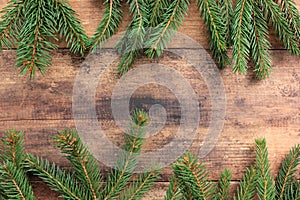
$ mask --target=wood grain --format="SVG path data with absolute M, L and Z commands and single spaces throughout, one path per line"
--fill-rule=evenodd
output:
M 210 171 L 210 179 L 217 180 L 222 170 L 226 167 L 232 171 L 234 181 L 239 181 L 246 168 L 254 163 L 254 139 L 258 137 L 265 137 L 267 140 L 272 171 L 275 175 L 283 158 L 292 146 L 300 142 L 300 57 L 294 57 L 284 50 L 276 38 L 272 36 L 270 40 L 273 44 L 271 53 L 273 70 L 269 79 L 257 81 L 251 69 L 247 75 L 234 75 L 229 67 L 221 71 L 221 76 L 224 83 L 226 95 L 226 120 L 218 142 L 211 153 L 202 160 Z M 66 168 L 70 167 L 69 163 L 62 156 L 57 149 L 53 147 L 52 137 L 59 130 L 67 128 L 76 128 L 72 111 L 72 103 L 73 87 L 76 80 L 76 76 L 84 63 L 84 59 L 70 54 L 66 48 L 53 52 L 53 64 L 45 76 L 39 76 L 33 80 L 28 80 L 28 76 L 18 76 L 18 70 L 14 68 L 15 56 L 14 51 L 4 51 L 0 56 L 0 124 L 1 136 L 5 130 L 13 129 L 25 131 L 25 147 L 27 152 L 44 157 Z M 190 149 L 196 152 L 200 147 L 210 122 L 211 110 L 210 98 L 207 86 L 199 74 L 183 59 L 170 53 L 165 53 L 162 58 L 156 60 L 140 59 L 136 62 L 135 66 L 153 62 L 166 65 L 177 70 L 187 78 L 195 90 L 201 106 L 201 118 L 198 131 L 194 141 Z M 152 85 L 148 85 L 137 91 L 136 90 L 134 102 L 139 106 L 149 107 L 152 103 L 164 103 L 168 106 L 171 118 L 163 131 L 147 140 L 144 148 L 154 150 L 159 149 L 170 141 L 178 127 L 178 109 L 179 105 L 174 95 L 166 90 Z M 96 91 L 95 100 L 98 120 L 106 135 L 114 144 L 118 145 L 122 143 L 122 131 L 115 126 L 110 109 L 110 98 L 113 87 L 119 79 L 114 72 L 117 62 L 114 62 L 100 81 Z M 97 0 L 70 0 L 71 6 L 77 11 L 85 29 L 88 35 L 92 35 L 101 19 L 103 9 L 102 2 Z M 179 31 L 189 36 L 205 48 L 208 47 L 206 31 L 197 10 L 195 1 L 192 1 L 188 15 Z M 163 198 L 164 192 L 171 173 L 170 167 L 165 167 L 162 177 L 148 197 Z M 40 181 L 33 179 L 34 188 L 40 199 L 57 199 L 57 193 L 50 193 L 48 188 L 40 185 Z M 124 19 L 119 32 L 124 31 L 130 19 L 128 12 L 128 7 L 124 5 Z M 300 0 L 296 0 L 298 9 L 300 4 Z M 6 1 L 0 1 L 1 8 Z M 234 182 L 232 187 L 236 189 L 236 182 Z M 62 42 L 60 48 L 66 47 Z M 173 48 L 179 45 L 175 42 Z M 104 152 L 106 147 L 102 147 Z

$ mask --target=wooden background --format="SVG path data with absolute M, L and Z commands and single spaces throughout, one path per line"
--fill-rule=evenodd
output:
M 266 137 L 268 146 L 270 163 L 275 175 L 282 159 L 293 145 L 300 143 L 300 57 L 291 56 L 280 44 L 276 38 L 271 37 L 272 47 L 271 53 L 273 69 L 268 80 L 257 81 L 250 69 L 247 75 L 236 75 L 232 73 L 229 67 L 221 72 L 225 87 L 227 100 L 225 125 L 217 144 L 211 153 L 202 160 L 210 171 L 210 179 L 217 180 L 221 172 L 225 167 L 233 172 L 233 192 L 246 167 L 254 163 L 254 139 L 258 137 Z M 69 167 L 69 163 L 62 157 L 58 150 L 53 147 L 51 137 L 59 130 L 75 127 L 72 115 L 72 95 L 74 81 L 82 63 L 83 59 L 69 53 L 62 43 L 61 48 L 53 53 L 52 65 L 44 77 L 40 76 L 34 80 L 29 80 L 27 76 L 19 77 L 18 72 L 14 67 L 15 57 L 15 51 L 3 51 L 0 57 L 0 113 L 0 128 L 1 132 L 11 129 L 22 130 L 26 132 L 25 141 L 26 151 L 43 157 L 65 167 Z M 101 19 L 103 10 L 102 1 L 96 0 L 70 0 L 70 4 L 78 14 L 88 35 L 92 35 Z M 106 81 L 102 80 L 103 86 L 97 88 L 96 101 L 100 123 L 106 127 L 108 137 L 118 145 L 122 142 L 120 131 L 111 125 L 112 118 L 101 113 L 109 94 L 110 87 L 114 85 L 117 80 L 113 72 L 108 72 Z M 189 11 L 180 31 L 194 39 L 203 47 L 208 48 L 206 31 L 197 11 L 195 1 L 192 1 Z M 209 97 L 205 84 L 195 76 L 192 80 L 194 86 L 200 90 L 196 93 L 201 99 L 204 111 L 209 115 L 210 108 Z M 168 177 L 170 170 L 167 166 L 160 181 L 156 183 L 154 188 L 145 199 L 153 197 L 157 199 L 163 199 L 164 191 L 167 186 Z M 172 136 L 171 130 L 177 129 L 173 122 L 162 134 L 153 137 L 145 144 L 147 148 L 158 148 L 165 143 L 167 138 Z M 178 69 L 182 67 L 182 73 L 188 73 L 188 64 L 181 59 L 170 54 L 166 53 L 158 62 L 163 64 L 170 65 Z M 57 194 L 52 191 L 38 180 L 33 178 L 34 189 L 39 199 L 57 199 Z M 193 144 L 192 150 L 197 149 L 202 141 L 201 130 L 206 130 L 210 117 L 201 117 L 200 131 L 197 138 Z M 147 98 L 164 98 L 162 93 L 151 92 L 151 88 L 147 87 L 144 92 Z M 130 19 L 127 6 L 124 6 L 124 18 L 120 31 L 124 30 Z M 136 64 L 151 62 L 143 57 Z M 0 1 L 0 7 L 4 6 L 7 1 Z M 169 93 L 165 98 L 174 98 Z M 298 7 L 300 7 L 300 0 L 296 0 Z M 136 92 L 142 94 L 143 90 Z

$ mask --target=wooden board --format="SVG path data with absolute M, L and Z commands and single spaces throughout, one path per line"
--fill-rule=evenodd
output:
M 257 81 L 250 69 L 247 75 L 234 75 L 229 68 L 221 71 L 221 76 L 224 83 L 226 95 L 226 120 L 218 142 L 211 153 L 202 160 L 210 171 L 210 179 L 217 180 L 222 169 L 227 168 L 232 171 L 234 181 L 240 180 L 246 167 L 254 164 L 254 139 L 258 137 L 266 137 L 268 144 L 269 154 L 273 175 L 277 170 L 281 161 L 293 145 L 300 143 L 300 57 L 294 57 L 284 50 L 276 38 L 271 36 L 270 40 L 273 44 L 271 54 L 274 68 L 269 79 Z M 18 72 L 14 67 L 15 58 L 14 51 L 4 51 L 0 56 L 0 120 L 1 135 L 5 130 L 12 129 L 26 131 L 25 142 L 26 151 L 38 155 L 67 168 L 69 164 L 52 144 L 52 137 L 57 131 L 67 128 L 75 128 L 72 112 L 72 102 L 73 88 L 77 74 L 82 66 L 83 59 L 70 54 L 62 42 L 59 50 L 53 53 L 53 64 L 46 75 L 30 81 L 27 76 L 19 77 Z M 153 61 L 143 58 L 136 62 L 136 66 L 151 62 L 155 62 L 166 65 L 178 70 L 188 78 L 197 92 L 197 96 L 200 100 L 202 116 L 196 138 L 190 150 L 197 151 L 202 142 L 204 137 L 201 133 L 206 132 L 210 121 L 210 115 L 211 107 L 209 94 L 206 84 L 196 72 L 190 69 L 190 65 L 184 59 L 167 52 L 162 58 Z M 108 138 L 117 145 L 122 144 L 122 133 L 115 125 L 109 110 L 111 90 L 118 80 L 112 70 L 117 66 L 112 65 L 105 78 L 99 81 L 101 86 L 97 88 L 95 100 L 98 119 L 103 127 Z M 70 0 L 72 7 L 77 11 L 87 33 L 92 36 L 101 18 L 103 7 L 101 1 L 95 0 Z M 197 11 L 195 1 L 192 1 L 189 12 L 180 31 L 192 38 L 205 48 L 208 48 L 206 31 Z M 169 107 L 174 100 L 175 96 L 159 88 L 146 87 L 137 92 L 135 101 L 138 103 L 146 99 L 163 100 Z M 172 136 L 173 132 L 177 129 L 178 121 L 174 120 L 168 124 L 166 129 L 159 134 L 148 139 L 145 145 L 146 149 L 158 149 L 167 143 Z M 165 167 L 161 181 L 155 185 L 155 190 L 152 194 L 162 200 L 162 188 L 166 187 L 167 181 L 171 172 L 169 167 Z M 46 195 L 44 191 L 49 191 L 47 187 L 39 187 L 39 181 L 33 180 L 35 188 L 41 199 L 50 199 L 51 194 L 55 200 L 58 194 L 54 193 Z M 125 18 L 119 31 L 124 31 L 130 19 L 127 11 L 125 11 Z M 170 111 L 175 113 L 177 104 Z M 295 1 L 300 6 L 300 0 Z M 0 6 L 5 5 L 2 1 Z

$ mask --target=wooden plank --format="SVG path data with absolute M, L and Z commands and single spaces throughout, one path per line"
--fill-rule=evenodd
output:
M 281 161 L 284 156 L 294 144 L 300 143 L 299 130 L 300 123 L 299 118 L 300 72 L 299 57 L 290 56 L 286 51 L 272 51 L 274 69 L 271 73 L 271 78 L 260 81 L 256 80 L 251 72 L 245 76 L 232 74 L 229 68 L 222 71 L 222 76 L 225 86 L 227 103 L 225 124 L 218 143 L 212 152 L 202 160 L 211 171 L 211 178 L 216 180 L 221 170 L 225 168 L 232 170 L 234 180 L 240 180 L 244 168 L 254 163 L 254 138 L 265 136 L 267 140 L 270 154 L 271 167 L 275 174 Z M 53 65 L 46 76 L 31 81 L 26 77 L 18 77 L 16 70 L 12 68 L 14 55 L 12 51 L 5 51 L 0 58 L 0 78 L 5 81 L 0 82 L 0 124 L 1 130 L 13 129 L 24 130 L 26 134 L 26 148 L 28 152 L 42 156 L 65 167 L 70 165 L 59 156 L 58 150 L 52 146 L 51 139 L 57 130 L 75 127 L 72 115 L 72 93 L 76 74 L 80 67 L 80 59 L 75 57 L 64 51 L 54 54 Z M 199 125 L 199 130 L 191 148 L 194 152 L 198 150 L 204 138 L 202 133 L 206 131 L 209 123 L 210 110 L 209 95 L 203 81 L 193 70 L 189 71 L 189 65 L 183 60 L 170 54 L 166 54 L 156 62 L 180 69 L 182 74 L 187 76 L 198 92 L 198 96 L 201 101 L 203 114 Z M 118 80 L 111 71 L 101 82 L 103 87 L 97 89 L 96 104 L 99 119 L 106 132 L 108 138 L 118 145 L 122 143 L 122 132 L 115 125 L 109 111 L 109 97 L 112 87 Z M 145 145 L 145 149 L 157 149 L 166 144 L 174 134 L 177 121 L 172 121 L 164 131 L 154 137 L 149 138 Z M 145 87 L 143 91 L 138 91 L 141 95 L 136 99 L 137 103 L 145 99 L 163 100 L 167 102 L 172 101 L 172 96 L 168 99 L 165 92 Z M 164 173 L 163 180 L 167 180 L 171 170 L 167 167 Z M 137 61 L 137 65 L 147 62 L 147 58 Z M 175 105 L 172 111 L 177 110 Z

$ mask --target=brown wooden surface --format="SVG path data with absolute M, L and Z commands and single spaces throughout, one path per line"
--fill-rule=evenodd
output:
M 216 146 L 212 152 L 202 160 L 210 171 L 210 178 L 216 181 L 224 168 L 231 169 L 234 181 L 240 180 L 245 168 L 254 163 L 254 138 L 261 137 L 266 137 L 268 145 L 270 162 L 274 175 L 282 159 L 293 145 L 300 143 L 300 57 L 291 56 L 287 51 L 283 50 L 277 39 L 271 37 L 273 48 L 271 52 L 274 68 L 269 79 L 257 81 L 251 71 L 246 76 L 240 75 L 234 75 L 229 67 L 221 72 L 225 87 L 227 100 L 226 111 L 226 120 L 222 133 Z M 27 152 L 44 157 L 65 167 L 69 167 L 68 162 L 62 158 L 58 150 L 53 147 L 51 137 L 59 130 L 75 127 L 72 115 L 72 96 L 74 81 L 84 59 L 71 55 L 67 50 L 61 49 L 53 53 L 53 64 L 46 75 L 33 80 L 28 80 L 28 76 L 18 77 L 18 71 L 14 68 L 15 56 L 13 51 L 4 51 L 0 56 L 0 122 L 0 131 L 14 129 L 26 131 L 25 140 Z M 107 136 L 115 143 L 119 145 L 122 141 L 121 132 L 113 126 L 111 117 L 100 113 L 107 110 L 103 106 L 107 105 L 111 89 L 117 80 L 112 74 L 107 74 L 107 81 L 101 80 L 102 86 L 97 89 L 96 101 L 99 120 L 106 129 Z M 92 35 L 101 18 L 103 6 L 100 0 L 70 0 L 72 7 L 77 11 L 87 33 Z M 180 30 L 195 40 L 204 47 L 208 48 L 206 31 L 200 19 L 193 0 L 188 16 Z M 191 82 L 198 90 L 198 96 L 202 100 L 203 110 L 209 115 L 210 108 L 209 97 L 205 83 L 191 73 Z M 145 145 L 146 148 L 157 149 L 168 141 L 176 127 L 171 124 L 164 132 L 148 140 Z M 181 72 L 189 76 L 189 66 L 184 60 L 167 53 L 157 62 L 168 65 L 177 69 L 181 68 Z M 170 173 L 168 166 L 164 171 L 161 182 L 157 183 L 150 197 L 155 197 L 162 200 L 162 193 L 167 184 Z M 45 186 L 41 185 L 39 181 L 33 180 L 35 190 L 40 199 L 56 199 L 57 193 L 49 193 L 49 189 Z M 197 150 L 203 139 L 201 132 L 206 130 L 210 117 L 202 117 L 197 138 L 190 149 Z M 151 88 L 146 88 L 144 96 L 148 97 L 163 98 L 163 93 L 152 92 Z M 125 14 L 125 19 L 119 31 L 124 30 L 130 19 L 129 15 Z M 136 65 L 150 61 L 143 58 L 138 61 Z M 174 97 L 166 95 L 171 101 Z M 300 0 L 296 0 L 299 9 Z M 0 7 L 4 5 L 2 0 Z

